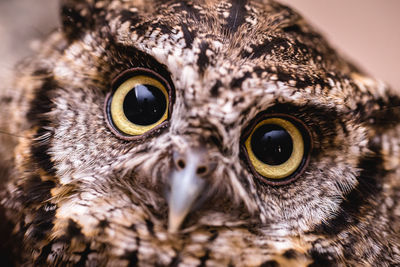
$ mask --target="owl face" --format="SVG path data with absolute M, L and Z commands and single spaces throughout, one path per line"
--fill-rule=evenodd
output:
M 37 251 L 39 259 L 57 258 L 54 246 L 67 239 L 69 251 L 86 246 L 93 251 L 109 251 L 116 259 L 151 254 L 164 264 L 181 250 L 184 255 L 213 248 L 220 248 L 219 261 L 227 263 L 238 257 L 247 262 L 261 263 L 282 247 L 296 249 L 302 242 L 303 250 L 307 249 L 306 241 L 297 242 L 294 237 L 309 235 L 311 242 L 321 233 L 332 233 L 344 226 L 340 216 L 354 211 L 348 201 L 357 200 L 365 195 L 349 194 L 377 171 L 376 162 L 370 160 L 370 131 L 362 104 L 380 96 L 361 84 L 365 81 L 354 67 L 339 57 L 321 37 L 292 10 L 275 2 L 241 1 L 160 2 L 138 1 L 64 1 L 62 8 L 63 28 L 48 39 L 51 49 L 43 51 L 32 64 L 31 85 L 36 88 L 27 115 L 31 135 L 35 141 L 21 145 L 21 151 L 30 155 L 30 161 L 21 163 L 21 168 L 32 168 L 41 173 L 41 179 L 47 181 L 48 199 L 41 211 L 49 216 L 50 226 L 42 231 L 51 242 L 52 255 Z M 38 226 L 32 223 L 31 228 L 34 232 Z M 138 250 L 143 245 L 146 251 Z

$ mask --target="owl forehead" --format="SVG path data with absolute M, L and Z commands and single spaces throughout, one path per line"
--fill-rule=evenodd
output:
M 129 46 L 133 46 L 154 57 L 168 68 L 176 82 L 176 87 L 181 89 L 188 88 L 196 89 L 199 94 L 207 94 L 206 88 L 213 89 L 216 96 L 218 87 L 227 86 L 232 79 L 240 77 L 243 73 L 245 60 L 241 59 L 234 53 L 230 42 L 226 40 L 228 36 L 224 31 L 224 26 L 217 20 L 211 24 L 207 21 L 219 15 L 213 14 L 202 14 L 201 18 L 194 19 L 180 8 L 187 7 L 187 3 L 178 1 L 172 5 L 165 6 L 162 13 L 149 15 L 137 21 L 131 19 L 137 13 L 129 13 L 129 17 L 121 20 L 121 17 L 126 16 L 122 10 L 120 15 L 110 26 L 114 30 L 116 38 L 119 42 Z M 207 12 L 209 7 L 197 5 L 191 8 L 192 12 Z M 250 70 L 255 64 L 247 64 Z M 220 86 L 214 86 L 217 81 Z M 219 12 L 225 13 L 221 9 Z
M 236 40 L 231 33 L 227 34 L 225 24 L 216 21 L 211 23 L 215 17 L 222 16 L 228 19 L 232 12 L 239 12 L 232 9 L 232 4 L 222 2 L 218 3 L 211 1 L 217 8 L 210 8 L 210 5 L 196 5 L 190 10 L 203 18 L 200 20 L 193 20 L 186 10 L 181 9 L 188 8 L 186 3 L 177 1 L 175 5 L 168 6 L 160 13 L 156 13 L 137 20 L 132 20 L 136 15 L 136 8 L 131 10 L 128 17 L 123 9 L 117 19 L 110 23 L 113 32 L 117 41 L 127 46 L 132 46 L 152 56 L 160 63 L 164 65 L 171 74 L 172 80 L 177 91 L 177 97 L 183 97 L 186 104 L 191 107 L 191 112 L 200 117 L 214 116 L 221 117 L 225 123 L 233 123 L 243 114 L 242 110 L 248 108 L 256 97 L 264 96 L 263 108 L 267 107 L 277 94 L 284 92 L 291 96 L 294 89 L 272 80 L 275 76 L 260 68 L 260 60 L 248 60 L 240 56 L 238 46 L 243 48 L 248 37 L 243 35 L 241 40 Z M 254 70 L 258 68 L 258 73 Z
M 153 6 L 146 9 L 136 3 L 128 2 L 112 7 L 117 14 L 108 24 L 116 41 L 125 46 L 133 47 L 153 57 L 169 71 L 178 95 L 181 91 L 186 103 L 192 107 L 201 106 L 203 110 L 211 110 L 215 113 L 232 120 L 236 120 L 241 111 L 262 102 L 256 109 L 264 109 L 270 105 L 273 100 L 281 97 L 301 105 L 305 98 L 321 105 L 331 105 L 337 108 L 355 106 L 351 99 L 342 100 L 355 89 L 347 82 L 347 88 L 338 85 L 342 80 L 326 69 L 339 67 L 330 64 L 342 64 L 335 53 L 327 54 L 329 47 L 324 47 L 325 43 L 321 40 L 320 47 L 316 50 L 314 41 L 306 40 L 307 45 L 299 41 L 297 36 L 289 36 L 279 30 L 285 25 L 290 25 L 299 20 L 299 16 L 289 9 L 272 2 L 261 3 L 249 1 L 201 1 L 195 2 L 177 1 L 167 6 L 151 2 Z

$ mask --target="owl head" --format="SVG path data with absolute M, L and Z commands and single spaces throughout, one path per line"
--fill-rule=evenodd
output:
M 21 95 L 26 107 L 20 115 L 25 136 L 17 150 L 17 167 L 20 178 L 13 188 L 18 191 L 25 214 L 24 235 L 35 244 L 34 254 L 37 262 L 80 261 L 119 263 L 171 264 L 175 262 L 219 264 L 239 263 L 256 266 L 284 254 L 288 260 L 295 254 L 306 263 L 315 255 L 345 256 L 342 250 L 351 240 L 357 244 L 357 235 L 366 231 L 378 212 L 375 208 L 386 174 L 392 166 L 384 159 L 382 140 L 393 125 L 378 119 L 393 113 L 392 107 L 400 101 L 385 85 L 370 78 L 335 52 L 320 34 L 291 9 L 274 1 L 90 1 L 63 0 L 61 6 L 62 27 L 48 38 L 35 59 L 25 66 L 24 78 L 20 80 Z M 385 224 L 374 222 L 377 230 Z M 325 256 L 324 261 L 333 260 L 333 256 Z M 332 243 L 341 248 L 331 250 Z M 377 251 L 386 247 L 379 243 Z

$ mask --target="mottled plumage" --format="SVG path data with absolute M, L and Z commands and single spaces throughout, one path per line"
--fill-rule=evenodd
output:
M 15 84 L 1 93 L 0 136 L 1 212 L 7 220 L 2 227 L 9 227 L 6 247 L 14 253 L 16 263 L 32 265 L 139 266 L 352 266 L 358 265 L 389 266 L 400 265 L 400 178 L 400 124 L 399 94 L 361 71 L 342 57 L 296 12 L 272 0 L 237 1 L 63 0 L 61 4 L 62 29 L 55 31 L 44 41 L 36 55 L 20 64 L 15 73 Z M 244 145 L 249 132 L 259 118 L 276 114 L 302 126 L 310 144 L 306 144 L 304 162 L 295 179 L 278 181 L 263 178 L 254 171 Z M 168 118 L 161 126 L 138 136 L 122 135 L 111 125 L 107 98 L 122 83 L 121 72 L 143 70 L 168 88 L 169 105 Z M 202 187 L 198 197 L 179 223 L 171 220 L 174 187 L 170 180 L 194 162 Z

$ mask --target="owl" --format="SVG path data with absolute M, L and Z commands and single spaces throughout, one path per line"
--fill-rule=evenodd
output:
M 63 0 L 60 5 L 62 26 L 47 37 L 33 57 L 24 61 L 16 68 L 14 84 L 1 92 L 0 107 L 1 248 L 5 264 L 32 266 L 400 266 L 400 95 L 383 83 L 370 77 L 334 50 L 324 38 L 295 11 L 273 0 L 176 0 L 172 1 L 130 0 Z

